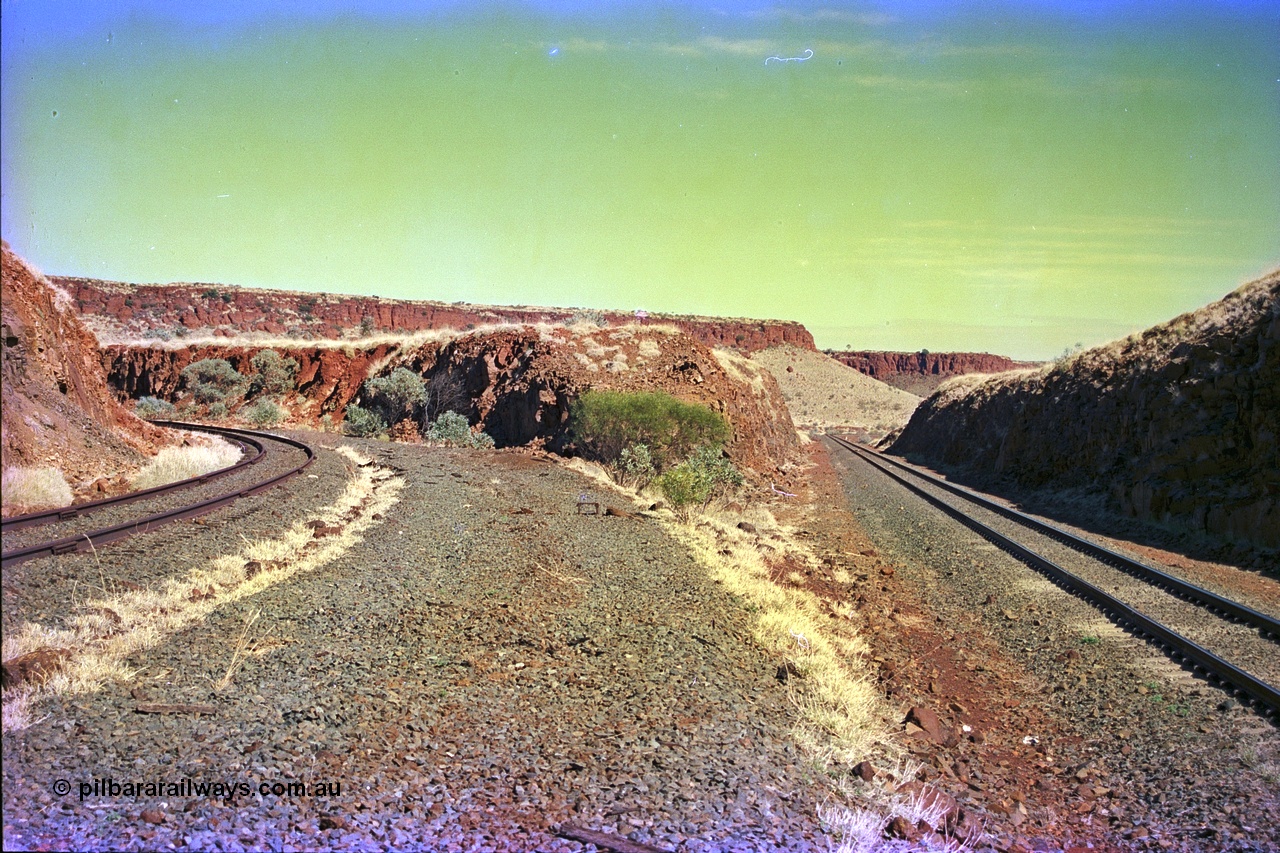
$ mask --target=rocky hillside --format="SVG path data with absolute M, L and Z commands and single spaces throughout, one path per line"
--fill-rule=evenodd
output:
M 635 325 L 605 328 L 582 324 L 569 327 L 544 325 L 512 327 L 370 345 L 327 343 L 269 347 L 300 362 L 295 391 L 283 400 L 293 423 L 310 426 L 341 423 L 348 404 L 362 402 L 362 385 L 368 379 L 405 366 L 430 381 L 442 378 L 463 392 L 459 408 L 503 446 L 543 446 L 555 450 L 569 449 L 567 429 L 570 403 L 586 389 L 665 391 L 685 401 L 703 404 L 724 414 L 735 434 L 727 449 L 735 462 L 769 477 L 781 477 L 797 450 L 798 438 L 778 386 L 767 372 L 731 350 L 714 349 L 670 327 Z M 266 346 L 232 342 L 186 346 L 109 346 L 103 352 L 110 383 L 123 399 L 154 396 L 183 405 L 189 398 L 180 371 L 190 363 L 205 358 L 224 358 L 245 376 L 256 372 L 250 360 Z
M 795 422 L 800 426 L 851 433 L 861 438 L 874 441 L 903 426 L 920 401 L 919 397 L 869 377 L 821 353 L 785 345 L 753 353 L 752 360 L 769 370 L 777 381 Z
M 54 283 L 68 291 L 79 311 L 103 343 L 130 343 L 160 337 L 237 337 L 250 333 L 308 339 L 364 339 L 379 332 L 402 334 L 436 330 L 464 330 L 500 324 L 566 323 L 576 316 L 598 323 L 618 326 L 637 322 L 636 313 L 616 311 L 580 311 L 552 308 L 492 306 L 246 288 L 205 284 L 140 285 L 72 277 L 54 277 Z M 644 322 L 675 326 L 708 346 L 729 347 L 748 352 L 785 343 L 814 351 L 812 335 L 797 322 L 652 314 Z
M 977 373 L 989 374 L 1040 366 L 1033 362 L 1018 362 L 1003 356 L 981 353 L 937 353 L 924 350 L 917 352 L 855 351 L 827 351 L 827 355 L 860 372 L 887 384 L 919 396 L 928 396 L 943 382 L 955 376 Z
M 1280 547 L 1280 460 L 1276 457 L 1280 424 L 1280 270 L 1229 293 L 1224 299 L 1118 342 L 1092 349 L 1044 368 L 980 379 L 955 379 L 923 403 L 891 450 L 987 482 L 1006 481 L 1023 487 L 1070 488 L 1105 494 L 1111 505 L 1129 515 L 1266 547 Z
M 89 483 L 135 468 L 142 458 L 140 452 L 153 450 L 153 443 L 165 441 L 161 432 L 121 408 L 107 386 L 96 339 L 81 323 L 66 292 L 52 284 L 4 244 L 2 252 L 2 373 L 2 467 L 57 467 L 71 482 L 78 494 L 84 494 Z

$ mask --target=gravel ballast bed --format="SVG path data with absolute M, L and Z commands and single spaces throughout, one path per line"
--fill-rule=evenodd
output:
M 1208 608 L 1165 589 L 1153 579 L 1135 576 L 1108 563 L 1104 563 L 1036 530 L 953 494 L 926 480 L 907 473 L 900 474 L 922 490 L 1000 534 L 1028 548 L 1079 578 L 1114 596 L 1122 602 L 1269 684 L 1280 684 L 1280 638 L 1262 634 L 1258 628 L 1223 616 Z M 1226 578 L 1219 577 L 1219 587 Z
M 927 616 L 954 633 L 976 628 L 1010 664 L 1011 697 L 1026 695 L 1051 718 L 1054 731 L 1032 730 L 1004 732 L 1006 738 L 1035 737 L 1045 754 L 1038 767 L 1045 790 L 1063 789 L 1068 797 L 1055 813 L 1030 816 L 1060 822 L 1066 809 L 1074 821 L 1107 828 L 1111 842 L 1127 849 L 1216 850 L 1280 850 L 1276 778 L 1280 770 L 1280 739 L 1273 725 L 1210 684 L 1191 677 L 1156 648 L 1121 632 L 1089 605 L 1068 594 L 829 441 L 826 445 L 856 514 L 881 553 L 896 567 L 894 581 L 926 610 Z M 992 675 L 979 659 L 960 650 L 978 680 Z M 1003 838 L 1011 845 L 1018 832 L 1011 826 Z M 1035 719 L 1025 704 L 1014 713 Z
M 99 694 L 48 701 L 35 709 L 38 724 L 4 737 L 5 835 L 13 844 L 103 849 L 423 848 L 441 850 L 581 850 L 584 845 L 555 837 L 550 830 L 565 821 L 681 850 L 826 850 L 817 820 L 817 791 L 789 735 L 796 714 L 771 660 L 750 641 L 750 618 L 653 520 L 576 514 L 578 495 L 593 486 L 581 476 L 524 455 L 351 442 L 403 475 L 407 485 L 387 516 L 337 561 L 214 612 L 209 619 L 128 661 L 139 673 L 132 683 L 108 683 Z M 345 474 L 345 460 L 322 452 L 316 480 L 298 480 L 228 526 L 223 537 L 171 535 L 162 558 L 152 537 L 114 568 L 151 581 L 238 546 L 239 534 L 265 536 L 332 498 Z M 251 797 L 58 797 L 51 788 L 56 779 L 185 779 L 252 783 Z M 257 785 L 276 780 L 333 781 L 343 785 L 338 796 L 259 796 Z M 248 635 L 263 653 L 247 655 L 225 691 L 214 690 L 253 611 L 261 611 Z M 212 714 L 138 714 L 145 703 L 212 705 Z

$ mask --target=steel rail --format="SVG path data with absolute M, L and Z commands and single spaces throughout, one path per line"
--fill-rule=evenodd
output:
M 968 489 L 961 487 L 879 452 L 847 443 L 854 449 L 920 478 L 931 484 L 1030 528 L 1084 554 L 1165 590 L 1176 596 L 1216 611 L 1232 619 L 1259 629 L 1263 636 L 1280 643 L 1280 620 L 1262 612 L 1203 588 L 1021 512 L 1000 504 Z M 837 442 L 848 443 L 843 439 L 832 436 Z
M 239 430 L 224 428 L 164 421 L 151 421 L 157 425 L 178 427 L 230 437 L 243 450 L 254 449 L 254 455 L 241 459 L 231 466 L 179 481 L 98 500 L 15 516 L 0 521 L 0 531 L 8 532 L 67 520 L 88 515 L 100 509 L 122 505 L 151 497 L 158 494 L 173 492 L 198 484 L 205 483 L 258 463 L 265 455 L 265 448 L 262 443 Z
M 306 457 L 303 463 L 254 485 L 192 504 L 108 527 L 37 544 L 0 555 L 0 566 L 6 568 L 35 557 L 87 551 L 107 543 L 152 530 L 170 522 L 198 517 L 234 502 L 238 498 L 250 496 L 264 491 L 300 473 L 312 464 L 316 455 L 312 448 L 300 441 L 268 433 L 249 430 L 234 430 L 247 436 L 279 442 L 303 451 Z M 199 425 L 167 421 L 165 425 L 183 428 L 205 429 Z
M 1250 698 L 1274 717 L 1280 717 L 1280 690 L 1239 668 L 1208 650 L 1138 611 L 1102 590 L 1021 544 L 992 529 L 905 478 L 877 459 L 875 455 L 843 439 L 831 435 L 831 438 L 860 458 L 1013 556 L 1045 574 L 1056 583 L 1096 606 L 1113 620 L 1157 641 L 1178 658 Z

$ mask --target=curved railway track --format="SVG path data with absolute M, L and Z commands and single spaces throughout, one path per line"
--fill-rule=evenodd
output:
M 1256 703 L 1274 718 L 1280 718 L 1280 691 L 1273 685 L 1280 682 L 1280 619 L 1158 570 L 879 453 L 831 435 L 838 444 L 1011 555 L 1048 576 L 1050 580 L 1102 610 L 1112 621 L 1163 646 L 1174 658 Z
M 0 555 L 0 564 L 5 568 L 36 557 L 87 551 L 107 543 L 152 530 L 170 522 L 198 517 L 231 503 L 237 499 L 262 492 L 304 471 L 314 461 L 314 451 L 305 443 L 274 434 L 251 430 L 226 428 L 170 421 L 154 421 L 157 425 L 203 432 L 219 435 L 254 453 L 231 466 L 197 477 L 112 498 L 4 519 L 2 529 L 6 537 L 21 530 L 50 526 L 59 526 L 59 536 L 38 542 L 27 542 Z M 301 451 L 303 460 L 283 471 L 232 490 L 178 506 L 173 506 L 94 529 L 70 532 L 65 528 L 77 526 L 73 522 L 98 513 L 109 514 L 118 507 L 140 501 L 162 502 L 174 495 L 257 466 L 268 460 L 272 443 Z

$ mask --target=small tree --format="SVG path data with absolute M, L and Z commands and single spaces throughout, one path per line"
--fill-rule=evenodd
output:
M 695 472 L 686 465 L 679 465 L 662 473 L 655 481 L 655 483 L 673 507 L 678 510 L 685 510 L 696 504 L 702 504 L 710 495 L 708 484 L 699 478 Z
M 724 454 L 723 450 L 718 447 L 705 446 L 694 452 L 684 464 L 689 465 L 700 477 L 710 484 L 712 495 L 718 495 L 740 486 L 744 483 L 743 475 Z
M 643 444 L 635 444 L 623 449 L 620 454 L 614 468 L 616 477 L 622 485 L 633 485 L 638 489 L 644 488 L 657 474 L 648 446 Z
M 361 337 L 367 337 L 371 336 L 375 329 L 375 323 L 372 317 L 368 315 L 365 315 L 360 322 L 359 333 Z
M 465 389 L 462 378 L 447 368 L 434 373 L 425 381 L 426 395 L 423 407 L 423 424 L 428 426 L 446 412 L 457 412 L 469 407 L 471 400 Z
M 198 403 L 224 402 L 227 397 L 237 395 L 245 385 L 245 378 L 224 359 L 203 359 L 189 365 L 182 371 L 182 375 Z
M 707 446 L 698 449 L 686 460 L 679 465 L 665 472 L 655 481 L 671 504 L 679 510 L 698 504 L 704 509 L 713 498 L 741 485 L 744 481 L 742 475 L 723 454 L 720 448 Z
M 251 385 L 251 393 L 265 393 L 271 395 L 283 395 L 293 390 L 299 366 L 298 361 L 291 357 L 283 357 L 276 350 L 266 349 L 255 354 L 251 360 L 251 364 L 258 373 L 253 378 Z

